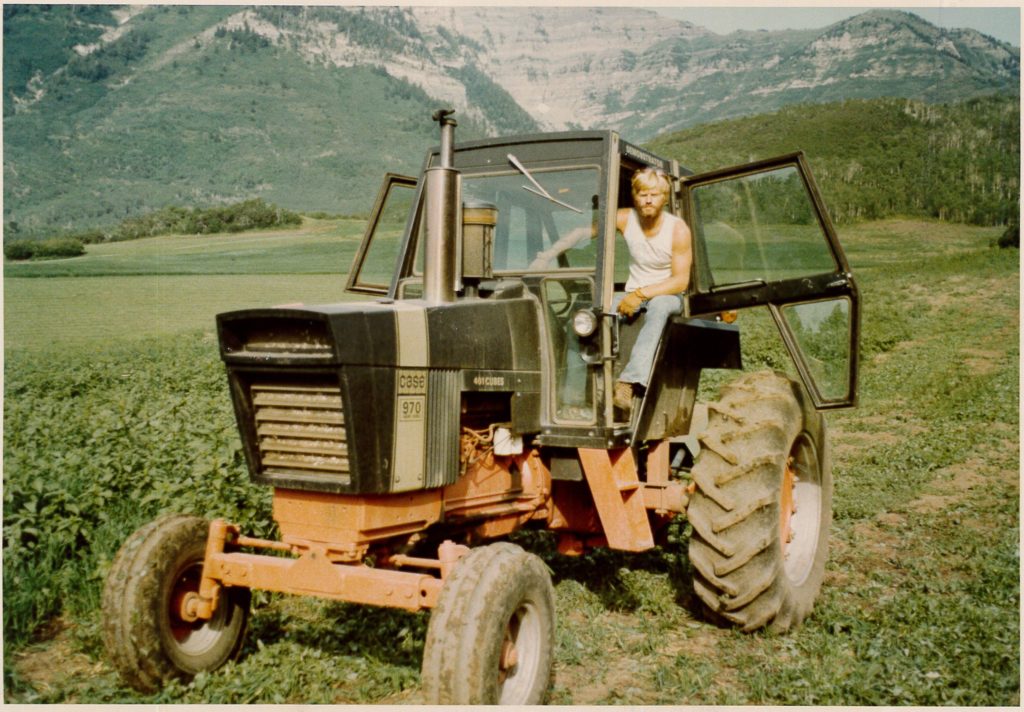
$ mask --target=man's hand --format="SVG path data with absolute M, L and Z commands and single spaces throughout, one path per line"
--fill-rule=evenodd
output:
M 628 317 L 632 317 L 642 304 L 644 300 L 639 294 L 639 290 L 635 290 L 624 297 L 618 306 L 618 312 L 624 316 Z

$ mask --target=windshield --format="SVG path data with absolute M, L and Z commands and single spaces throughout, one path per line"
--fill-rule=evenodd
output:
M 599 170 L 595 167 L 552 170 L 530 169 L 528 176 L 518 170 L 499 174 L 464 174 L 462 192 L 463 204 L 489 203 L 495 206 L 498 212 L 494 235 L 493 268 L 496 273 L 506 272 L 549 271 L 555 269 L 594 269 L 596 262 L 596 246 L 594 238 L 597 234 L 599 182 Z M 424 249 L 421 239 L 417 257 L 416 272 L 422 273 Z M 551 251 L 558 242 L 556 253 Z

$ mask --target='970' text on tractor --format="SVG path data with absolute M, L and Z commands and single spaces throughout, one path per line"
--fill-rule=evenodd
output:
M 428 153 L 419 179 L 388 173 L 349 277 L 348 291 L 378 296 L 375 300 L 238 311 L 218 315 L 219 342 L 251 479 L 273 488 L 273 512 L 281 540 L 254 539 L 229 522 L 168 514 L 142 527 L 125 542 L 114 561 L 104 590 L 105 640 L 111 658 L 126 681 L 142 692 L 216 668 L 238 654 L 246 628 L 252 588 L 431 612 L 421 667 L 425 702 L 539 704 L 550 686 L 555 622 L 554 589 L 545 563 L 507 538 L 524 527 L 550 530 L 562 555 L 579 555 L 594 547 L 641 553 L 663 543 L 671 520 L 687 517 L 694 593 L 713 619 L 750 631 L 767 626 L 784 631 L 808 616 L 822 583 L 831 517 L 831 461 L 823 410 L 855 404 L 859 309 L 855 283 L 804 157 L 799 153 L 697 175 L 604 131 L 582 131 L 455 143 L 451 112 L 439 111 L 440 145 Z M 628 255 L 616 231 L 616 210 L 630 206 L 630 176 L 649 166 L 665 172 L 672 189 L 666 210 L 684 218 L 692 231 L 692 271 L 682 314 L 671 319 L 661 336 L 648 385 L 626 413 L 613 405 L 613 384 L 636 338 L 640 320 L 620 320 L 611 305 L 628 269 Z M 724 314 L 766 306 L 791 357 L 796 377 L 770 371 L 739 374 L 707 408 L 707 420 L 694 418 L 702 369 L 741 369 L 739 329 Z M 536 257 L 574 229 L 592 236 L 546 263 Z

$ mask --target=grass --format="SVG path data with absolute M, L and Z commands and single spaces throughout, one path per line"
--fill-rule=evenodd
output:
M 520 538 L 545 556 L 556 582 L 558 618 L 552 703 L 569 705 L 1019 705 L 1019 252 L 989 246 L 1000 231 L 931 222 L 889 221 L 848 228 L 841 233 L 865 300 L 859 408 L 828 415 L 834 448 L 835 518 L 826 581 L 812 617 L 788 635 L 740 634 L 702 621 L 690 592 L 685 523 L 674 532 L 673 546 L 640 556 L 601 551 L 580 559 L 559 557 L 540 533 Z M 420 661 L 428 616 L 314 600 L 258 594 L 250 635 L 240 661 L 154 696 L 140 696 L 123 686 L 105 661 L 99 635 L 98 591 L 118 543 L 138 525 L 167 509 L 231 517 L 261 536 L 270 530 L 266 489 L 248 484 L 214 339 L 209 333 L 185 330 L 151 338 L 135 338 L 139 325 L 126 318 L 104 343 L 74 340 L 77 323 L 51 333 L 51 342 L 5 343 L 5 515 L 4 591 L 5 701 L 19 703 L 418 703 Z M 747 366 L 781 366 L 783 357 L 763 318 L 741 314 Z M 49 282 L 56 301 L 77 282 L 115 285 L 177 278 L 148 276 L 133 278 L 11 280 L 11 293 Z M 169 315 L 200 299 L 199 286 L 246 277 L 191 277 L 196 293 L 168 290 L 162 295 Z M 248 286 L 250 303 L 265 299 L 265 287 L 253 280 Z M 296 290 L 307 289 L 316 274 L 294 278 Z
M 244 234 L 168 235 L 131 241 L 88 245 L 86 255 L 77 258 L 23 262 L 4 262 L 4 278 L 41 277 L 98 277 L 151 275 L 296 274 L 344 274 L 351 264 L 366 226 L 366 220 L 319 220 L 306 217 L 301 228 L 249 232 Z
M 90 245 L 85 256 L 75 259 L 5 264 L 4 297 L 4 336 L 6 349 L 47 349 L 56 342 L 73 347 L 100 347 L 125 339 L 136 339 L 195 330 L 213 331 L 217 312 L 287 303 L 328 303 L 354 298 L 344 292 L 345 278 L 366 223 L 352 220 L 306 220 L 301 230 L 253 232 L 234 236 L 167 236 L 120 243 Z

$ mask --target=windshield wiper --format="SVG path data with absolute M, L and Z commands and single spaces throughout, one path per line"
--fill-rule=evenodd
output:
M 507 157 L 510 162 L 531 182 L 534 187 L 526 186 L 521 186 L 526 190 L 542 197 L 556 204 L 578 213 L 582 214 L 582 210 L 557 199 L 550 195 L 546 189 L 542 186 L 520 162 L 513 154 L 509 153 Z

